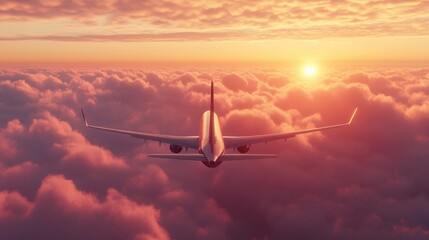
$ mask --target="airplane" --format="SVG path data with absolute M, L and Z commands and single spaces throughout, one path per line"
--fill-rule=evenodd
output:
M 302 134 L 336 128 L 350 125 L 358 109 L 356 108 L 347 123 L 333 125 L 309 129 L 280 133 L 246 136 L 223 136 L 219 122 L 218 116 L 215 112 L 214 103 L 214 99 L 213 80 L 211 84 L 210 110 L 204 112 L 201 118 L 199 136 L 182 136 L 155 134 L 115 129 L 88 124 L 83 109 L 81 109 L 82 114 L 86 127 L 101 130 L 128 135 L 132 137 L 153 141 L 170 144 L 170 151 L 174 154 L 150 154 L 146 157 L 157 158 L 162 158 L 182 160 L 200 161 L 206 166 L 210 168 L 218 167 L 223 161 L 261 159 L 270 159 L 279 157 L 275 154 L 247 154 L 252 144 L 272 141 L 286 139 Z M 184 146 L 186 149 L 196 149 L 199 153 L 189 154 L 179 154 L 182 150 Z M 239 154 L 227 154 L 225 149 L 231 149 L 238 150 Z

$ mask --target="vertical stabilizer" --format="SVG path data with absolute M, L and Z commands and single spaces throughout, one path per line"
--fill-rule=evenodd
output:
M 209 142 L 213 153 L 213 150 L 215 142 L 214 125 L 214 93 L 213 80 L 211 83 L 211 93 L 210 110 L 209 136 Z

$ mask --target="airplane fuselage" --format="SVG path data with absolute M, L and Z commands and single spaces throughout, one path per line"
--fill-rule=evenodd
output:
M 221 164 L 222 161 L 219 161 L 220 156 L 225 153 L 225 146 L 219 122 L 217 115 L 213 111 L 213 119 L 211 120 L 211 111 L 206 111 L 201 118 L 199 140 L 199 152 L 203 154 L 208 161 L 201 161 L 208 167 L 216 167 Z

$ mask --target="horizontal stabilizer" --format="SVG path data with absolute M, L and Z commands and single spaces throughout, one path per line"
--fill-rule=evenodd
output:
M 244 160 L 268 159 L 278 158 L 279 157 L 275 154 L 224 154 L 219 157 L 218 161 L 223 161 Z M 200 161 L 207 161 L 207 160 L 203 154 L 150 154 L 146 157 L 154 158 L 175 159 L 179 160 Z
M 181 160 L 200 161 L 206 161 L 206 159 L 204 155 L 202 154 L 150 154 L 146 157 L 155 158 L 174 159 Z
M 220 161 L 224 161 L 243 160 L 249 160 L 266 159 L 272 159 L 277 158 L 279 157 L 275 154 L 223 154 L 219 159 Z

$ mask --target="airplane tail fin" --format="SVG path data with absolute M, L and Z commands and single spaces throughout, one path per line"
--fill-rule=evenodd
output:
M 212 151 L 213 151 L 215 141 L 214 136 L 214 99 L 214 93 L 213 80 L 211 83 L 211 93 L 210 110 L 210 114 L 209 137 L 209 141 Z

